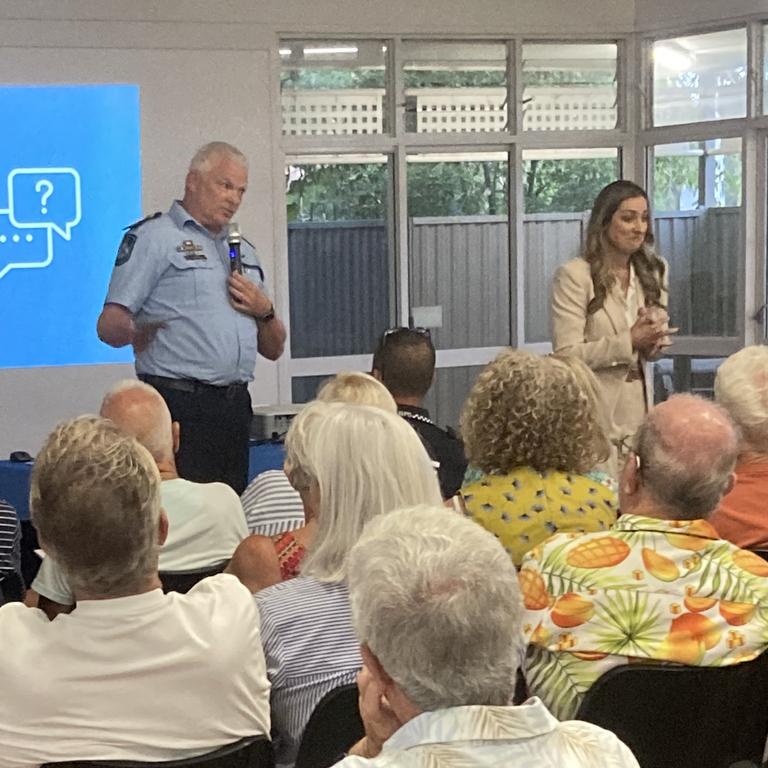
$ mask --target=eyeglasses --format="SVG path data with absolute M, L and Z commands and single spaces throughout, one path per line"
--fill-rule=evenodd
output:
M 422 336 L 431 341 L 431 334 L 429 329 L 424 327 L 413 327 L 400 326 L 394 327 L 385 330 L 381 337 L 382 344 L 386 342 L 388 338 L 395 334 L 407 331 L 414 332 Z

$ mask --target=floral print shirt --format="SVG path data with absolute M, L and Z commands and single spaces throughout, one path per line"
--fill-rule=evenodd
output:
M 574 718 L 585 692 L 599 676 L 612 667 L 635 660 L 654 660 L 704 666 L 723 666 L 748 661 L 758 656 L 768 645 L 768 561 L 719 538 L 714 528 L 705 520 L 673 521 L 624 515 L 610 532 L 585 534 L 559 534 L 528 552 L 519 576 L 525 606 L 524 633 L 528 644 L 526 678 L 531 694 L 539 696 L 558 719 Z

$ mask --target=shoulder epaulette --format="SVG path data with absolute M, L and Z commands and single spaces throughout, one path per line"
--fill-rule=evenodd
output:
M 161 210 L 152 214 L 125 227 L 124 226 L 124 231 L 130 231 L 138 228 L 145 223 L 158 217 L 162 215 Z

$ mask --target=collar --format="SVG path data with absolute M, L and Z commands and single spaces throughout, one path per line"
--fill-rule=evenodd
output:
M 96 617 L 100 618 L 109 617 L 117 618 L 138 615 L 146 615 L 148 611 L 152 610 L 164 604 L 168 597 L 159 588 L 140 594 L 101 600 L 78 600 L 75 608 L 71 615 L 81 617 Z
M 173 203 L 170 208 L 168 214 L 178 228 L 181 229 L 188 225 L 192 225 L 202 233 L 206 235 L 213 240 L 220 240 L 226 238 L 227 232 L 225 227 L 217 234 L 211 233 L 208 229 L 189 214 L 183 206 L 181 201 L 177 199 Z
M 668 520 L 657 518 L 650 518 L 642 516 L 629 514 L 622 514 L 613 527 L 613 531 L 637 531 L 656 532 L 666 534 L 671 533 L 684 534 L 717 540 L 721 538 L 715 529 L 706 519 L 682 520 Z
M 397 404 L 398 413 L 401 417 L 426 423 L 433 424 L 428 411 L 426 408 L 410 405 L 405 405 Z
M 384 743 L 382 752 L 389 750 L 403 750 L 430 744 L 446 744 L 476 740 L 523 740 L 553 732 L 558 727 L 558 722 L 539 699 L 535 697 L 518 706 L 460 706 L 422 713 L 405 724 Z

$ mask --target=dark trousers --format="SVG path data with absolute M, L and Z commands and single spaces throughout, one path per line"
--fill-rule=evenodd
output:
M 181 477 L 196 482 L 209 482 L 220 481 L 228 484 L 240 495 L 248 484 L 249 442 L 252 413 L 250 394 L 245 386 L 217 387 L 197 383 L 191 391 L 185 391 L 158 381 L 155 377 L 143 377 L 147 382 L 157 389 L 168 405 L 172 419 L 180 424 L 180 446 L 176 457 L 177 469 Z

